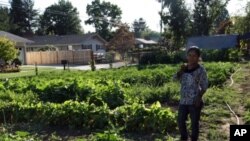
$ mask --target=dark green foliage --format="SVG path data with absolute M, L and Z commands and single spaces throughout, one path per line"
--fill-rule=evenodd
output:
M 19 58 L 15 58 L 12 62 L 12 64 L 16 64 L 15 65 L 21 66 L 22 64 L 21 60 Z
M 159 52 L 146 53 L 141 56 L 139 64 L 140 63 L 141 65 L 150 64 L 171 64 L 184 62 L 185 60 L 186 53 L 183 51 L 175 52 L 171 53 L 164 51 L 157 51 Z
M 108 41 L 112 38 L 112 34 L 111 31 L 114 26 L 115 21 L 117 23 L 120 21 L 122 12 L 120 8 L 116 5 L 112 4 L 109 2 L 104 1 L 100 2 L 100 0 L 94 0 L 96 1 L 92 1 L 92 3 L 87 5 L 87 8 L 86 12 L 89 16 L 90 18 L 84 22 L 87 24 L 94 25 L 95 28 L 97 33 L 106 40 Z
M 226 7 L 229 1 L 230 0 L 221 1 L 223 0 L 196 0 L 194 1 L 193 24 L 192 31 L 193 31 L 192 35 L 195 36 L 209 35 L 211 34 L 211 30 L 213 26 L 213 24 L 217 25 L 224 20 L 228 20 L 229 18 L 226 12 L 227 12 Z
M 140 63 L 141 65 L 152 64 L 170 64 L 181 63 L 186 62 L 186 52 L 184 51 L 179 51 L 171 53 L 163 51 L 153 51 L 155 52 L 145 53 L 141 56 L 139 64 Z M 202 52 L 201 57 L 204 62 L 216 62 L 220 61 L 233 62 L 238 62 L 242 60 L 243 57 L 244 59 L 244 52 L 241 50 L 234 48 L 230 49 L 226 49 L 218 50 L 219 49 L 211 50 L 202 50 Z
M 133 26 L 133 30 L 135 35 L 133 35 L 137 38 L 142 38 L 142 34 L 147 28 L 146 22 L 143 18 L 139 18 L 139 20 L 135 20 L 132 25 Z
M 164 5 L 168 10 L 169 11 L 164 13 L 160 13 L 161 19 L 162 19 L 164 24 L 167 25 L 167 28 L 165 28 L 165 32 L 169 34 L 168 37 L 164 37 L 167 38 L 169 38 L 170 37 L 173 42 L 173 46 L 176 48 L 180 48 L 183 45 L 186 38 L 189 34 L 190 24 L 190 14 L 185 5 L 185 1 L 183 0 L 166 0 L 164 1 Z
M 40 17 L 40 26 L 37 32 L 38 34 L 47 35 L 60 35 L 75 34 L 79 34 L 82 32 L 81 29 L 81 24 L 80 26 L 81 21 L 78 15 L 79 15 L 78 11 L 77 10 L 72 4 L 70 1 L 60 0 L 59 0 L 57 4 L 54 4 L 46 8 L 46 9 L 43 15 L 41 16 Z
M 1 7 L 0 5 L 0 31 L 9 31 L 10 27 L 10 26 L 9 22 L 10 23 L 9 19 L 10 21 L 9 13 L 9 9 L 5 7 Z
M 11 26 L 10 31 L 15 34 L 20 35 L 30 35 L 34 33 L 34 28 L 36 28 L 37 27 L 38 11 L 33 8 L 34 6 L 34 1 L 32 0 L 11 0 L 10 2 L 11 6 L 10 11 L 10 24 Z

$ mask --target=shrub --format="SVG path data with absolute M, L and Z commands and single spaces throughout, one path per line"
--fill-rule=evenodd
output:
M 114 112 L 114 118 L 116 121 L 117 126 L 124 126 L 125 131 L 136 132 L 153 132 L 164 133 L 168 131 L 174 131 L 176 127 L 176 122 L 175 117 L 176 119 L 176 114 L 172 112 L 169 108 L 161 108 L 161 106 L 159 102 L 155 102 L 150 108 L 146 108 L 145 105 L 141 104 L 137 104 L 135 103 L 131 105 L 127 105 L 117 108 Z
M 186 52 L 184 51 L 179 51 L 171 53 L 164 51 L 155 51 L 151 52 L 145 53 L 141 56 L 139 64 L 141 65 L 154 64 L 168 64 L 181 63 L 185 61 Z M 211 50 L 207 49 L 203 49 L 202 52 L 202 60 L 206 62 L 213 62 L 224 61 L 237 62 L 242 60 L 240 59 L 244 57 L 244 55 L 243 51 L 235 48 L 230 48 L 232 49 L 220 49 L 222 50 L 216 49 Z
M 4 37 L 0 37 L 0 54 L 1 58 L 0 59 L 3 59 L 5 62 L 6 64 L 9 60 L 10 61 L 16 57 L 17 53 L 17 51 L 15 47 L 15 43 L 11 41 Z
M 15 64 L 15 66 L 21 66 L 22 64 L 21 60 L 19 58 L 15 58 L 12 62 L 12 64 Z

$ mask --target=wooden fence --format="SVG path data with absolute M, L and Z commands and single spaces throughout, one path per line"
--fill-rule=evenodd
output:
M 61 60 L 69 60 L 67 61 L 71 64 L 87 64 L 90 62 L 91 58 L 91 50 L 86 50 L 82 51 L 58 51 L 34 52 L 27 52 L 26 55 L 26 64 L 28 65 L 32 65 L 36 63 L 39 65 L 50 64 L 61 64 Z

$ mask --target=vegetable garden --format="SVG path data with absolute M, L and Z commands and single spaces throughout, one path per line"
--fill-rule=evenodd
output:
M 149 133 L 164 134 L 169 134 L 177 132 L 176 113 L 175 107 L 178 105 L 179 95 L 179 84 L 172 81 L 172 77 L 180 65 L 152 65 L 148 66 L 137 66 L 106 70 L 93 71 L 54 72 L 46 72 L 42 73 L 37 76 L 6 79 L 1 80 L 0 85 L 0 122 L 4 125 L 18 125 L 22 124 L 35 125 L 41 125 L 44 127 L 53 127 L 70 129 L 88 131 L 89 133 L 86 139 L 95 140 L 122 140 L 124 134 L 135 133 L 145 134 Z M 235 70 L 235 65 L 232 63 L 221 63 L 203 63 L 208 73 L 210 90 L 215 87 L 222 88 L 224 83 Z M 16 135 L 23 133 L 18 132 L 10 136 L 4 130 L 0 130 L 3 135 L 0 135 L 1 140 L 6 138 L 18 140 Z M 36 140 L 44 140 L 39 136 L 30 136 Z M 30 137 L 25 133 L 24 137 Z M 90 133 L 99 133 L 93 135 Z

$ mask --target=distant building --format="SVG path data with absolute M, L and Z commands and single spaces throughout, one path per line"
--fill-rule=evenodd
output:
M 140 48 L 151 47 L 157 45 L 158 43 L 152 40 L 146 40 L 141 38 L 137 38 L 136 37 L 135 42 L 136 47 Z
M 199 48 L 206 49 L 224 49 L 233 48 L 239 45 L 239 35 L 235 34 L 236 35 L 222 35 L 206 36 L 194 37 L 188 38 L 187 44 L 186 45 L 187 47 L 194 46 L 198 46 Z
M 105 53 L 105 44 L 107 43 L 102 37 L 95 33 L 87 33 L 89 34 L 79 35 L 65 35 L 59 36 L 55 35 L 37 36 L 29 37 L 27 38 L 35 42 L 27 44 L 27 51 L 36 51 L 40 50 L 44 48 L 53 48 L 57 50 L 75 50 L 75 51 L 79 50 L 90 49 L 95 53 Z

